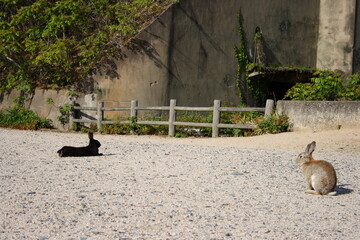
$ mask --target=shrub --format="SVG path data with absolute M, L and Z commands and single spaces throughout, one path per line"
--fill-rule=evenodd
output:
M 332 71 L 318 71 L 314 73 L 313 79 L 312 77 L 309 83 L 298 83 L 286 92 L 285 99 L 296 100 L 316 100 L 325 101 L 348 100 L 360 100 L 360 75 L 358 74 L 353 75 L 347 78 L 344 83 L 340 74 Z
M 176 128 L 175 135 L 177 137 L 201 136 L 211 136 L 211 128 L 201 127 L 178 126 L 177 126 Z M 178 116 L 177 115 L 176 121 L 181 122 L 190 122 L 207 123 L 211 123 L 212 121 L 212 113 L 211 113 L 207 115 L 197 113 L 187 112 L 183 112 L 183 113 Z
M 340 97 L 341 100 L 350 100 L 359 101 L 360 99 L 360 73 L 357 73 L 347 78 L 347 81 L 345 86 L 343 92 L 341 92 Z
M 118 135 L 130 134 L 130 131 L 129 124 L 114 123 L 115 124 L 107 124 L 102 125 L 101 132 L 101 133 L 106 134 L 120 134 Z
M 141 125 L 136 122 L 137 120 L 136 118 L 132 118 L 130 119 L 131 123 L 122 123 L 106 124 L 102 125 L 101 132 L 101 133 L 108 134 L 113 134 L 126 135 L 130 134 L 145 135 L 163 135 L 167 134 L 168 130 L 167 126 L 159 125 Z M 152 121 L 158 121 L 161 119 L 154 117 L 156 118 L 151 118 Z
M 27 129 L 34 130 L 42 128 L 52 128 L 52 121 L 49 119 L 44 118 L 40 118 L 36 113 L 31 110 L 25 109 L 24 107 L 14 106 L 16 107 L 11 107 L 7 109 L 4 111 L 0 111 L 0 125 L 7 127 L 23 129 Z
M 263 115 L 262 113 L 258 112 L 221 112 L 221 123 L 230 124 L 255 124 L 255 120 Z M 228 136 L 250 136 L 254 135 L 254 131 L 251 129 L 240 129 L 227 128 L 223 129 L 220 129 L 219 132 L 220 134 Z
M 264 117 L 256 119 L 256 123 L 257 127 L 255 130 L 255 134 L 260 135 L 260 134 L 269 133 L 273 134 L 287 131 L 289 126 L 289 120 L 287 116 L 285 115 L 281 115 L 273 114 L 268 118 L 264 118 Z

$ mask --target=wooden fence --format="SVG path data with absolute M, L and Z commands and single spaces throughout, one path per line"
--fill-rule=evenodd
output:
M 77 119 L 72 116 L 75 116 L 74 112 L 70 117 L 70 127 L 74 123 L 96 123 L 99 131 L 101 128 L 102 124 L 127 123 L 131 123 L 131 121 L 115 121 L 103 120 L 104 111 L 130 111 L 130 119 L 136 119 L 138 110 L 156 110 L 169 111 L 169 117 L 168 121 L 143 121 L 137 120 L 136 123 L 146 125 L 168 125 L 168 136 L 175 136 L 175 126 L 202 127 L 207 127 L 212 128 L 212 137 L 218 137 L 219 132 L 219 128 L 253 129 L 256 126 L 249 124 L 224 124 L 220 123 L 220 112 L 249 112 L 251 111 L 264 112 L 266 117 L 270 116 L 274 108 L 274 101 L 269 99 L 266 101 L 266 105 L 264 108 L 260 107 L 248 107 L 244 108 L 236 107 L 221 107 L 220 100 L 214 100 L 214 105 L 211 107 L 192 107 L 176 106 L 176 100 L 172 99 L 170 102 L 170 106 L 138 106 L 138 100 L 132 100 L 130 107 L 104 107 L 104 101 L 99 101 L 97 107 L 75 106 L 73 111 L 85 110 L 90 111 L 97 111 L 97 115 L 96 120 L 82 119 Z M 213 112 L 213 118 L 212 123 L 180 122 L 176 121 L 176 111 L 190 111 Z

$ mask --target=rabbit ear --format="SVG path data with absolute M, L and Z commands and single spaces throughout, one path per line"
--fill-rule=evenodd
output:
M 93 134 L 94 133 L 90 132 L 88 134 L 89 139 L 93 139 Z
M 307 156 L 311 155 L 314 151 L 315 150 L 316 142 L 315 141 L 311 142 L 311 143 L 307 145 L 305 152 L 307 155 Z

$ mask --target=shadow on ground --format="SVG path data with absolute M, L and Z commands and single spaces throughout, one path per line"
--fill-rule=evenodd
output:
M 348 186 L 351 184 L 344 184 L 337 186 L 335 190 L 336 190 L 337 194 L 335 195 L 342 195 L 349 194 L 353 192 L 353 190 L 345 187 L 343 186 Z

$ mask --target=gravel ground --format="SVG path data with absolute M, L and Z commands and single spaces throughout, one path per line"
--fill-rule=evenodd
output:
M 360 130 L 317 133 L 292 133 L 245 138 L 182 139 L 163 137 L 94 135 L 102 144 L 100 150 L 104 156 L 60 158 L 55 154 L 63 145 L 82 146 L 87 145 L 87 136 L 82 134 L 36 131 L 21 131 L 0 128 L 0 239 L 77 239 L 81 240 L 100 239 L 296 239 L 360 239 L 360 148 Z M 317 140 L 318 148 L 313 155 L 315 159 L 323 159 L 333 163 L 338 175 L 337 196 L 320 196 L 304 194 L 306 185 L 299 166 L 295 165 L 295 158 L 313 139 Z M 341 136 L 349 142 L 336 142 Z

